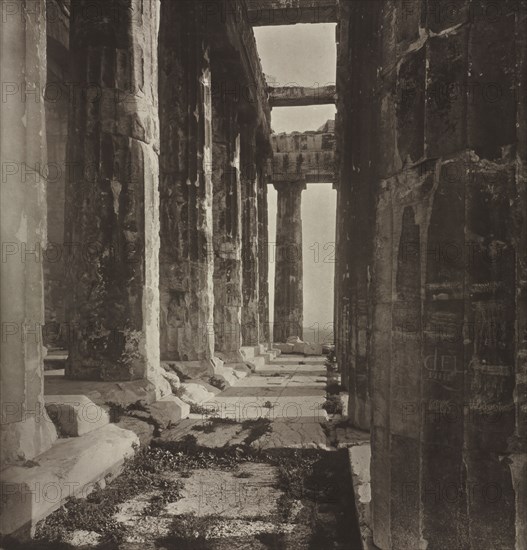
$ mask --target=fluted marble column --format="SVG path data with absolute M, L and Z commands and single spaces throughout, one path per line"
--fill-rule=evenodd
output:
M 210 49 L 203 28 L 202 14 L 203 2 L 163 0 L 161 11 L 160 50 L 161 176 L 160 181 L 161 203 L 161 246 L 160 263 L 161 317 L 161 359 L 185 361 L 209 360 L 213 355 L 214 348 L 213 247 L 212 238 L 213 224 L 212 201 L 212 119 Z
M 158 127 L 157 82 L 157 27 L 159 3 L 155 0 L 74 0 L 72 4 L 71 33 L 72 79 L 76 93 L 71 112 L 67 160 L 73 168 L 69 171 L 66 192 L 66 241 L 74 243 L 68 266 L 68 281 L 71 291 L 68 300 L 68 320 L 72 329 L 66 375 L 73 378 L 112 380 L 152 378 L 159 365 L 159 264 Z
M 304 182 L 274 184 L 278 194 L 276 253 L 274 323 L 273 332 L 274 342 L 285 343 L 289 337 L 296 336 L 302 339 L 303 333 L 303 273 L 302 240 L 301 195 L 306 186 Z
M 242 277 L 243 289 L 242 328 L 242 342 L 244 346 L 255 346 L 259 344 L 259 290 L 258 247 L 258 205 L 257 201 L 258 175 L 256 164 L 256 128 L 251 122 L 247 122 L 242 125 L 241 140 L 241 167 L 242 189 L 242 257 L 243 273 Z
M 268 214 L 268 204 L 267 181 L 264 169 L 259 167 L 258 172 L 258 248 L 259 270 L 259 303 L 260 343 L 265 344 L 270 344 L 269 293 L 269 259 Z
M 219 93 L 213 97 L 213 205 L 214 245 L 214 318 L 215 350 L 224 360 L 235 361 L 240 359 L 239 354 L 242 345 L 241 334 L 242 291 L 241 216 L 240 142 L 239 130 L 235 103 L 224 95 Z
M 46 246 L 46 182 L 41 169 L 46 166 L 46 138 L 43 94 L 46 82 L 46 19 L 45 6 L 21 0 L 4 13 L 1 23 L 0 48 L 1 54 L 0 75 L 3 86 L 3 99 L 0 105 L 0 146 L 2 171 L 1 194 L 1 226 L 2 250 L 1 303 L 2 346 L 0 376 L 1 419 L 0 424 L 0 463 L 5 466 L 18 460 L 29 460 L 48 449 L 57 438 L 55 429 L 45 412 L 43 398 L 43 362 L 42 327 L 44 317 L 42 254 Z

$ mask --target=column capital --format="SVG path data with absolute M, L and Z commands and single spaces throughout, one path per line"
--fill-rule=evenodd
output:
M 307 186 L 305 180 L 299 180 L 295 181 L 275 182 L 274 181 L 273 185 L 278 192 L 301 192 L 306 189 Z

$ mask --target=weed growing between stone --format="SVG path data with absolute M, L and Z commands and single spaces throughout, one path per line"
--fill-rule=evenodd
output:
M 222 426 L 229 424 L 236 424 L 236 420 L 228 418 L 211 417 L 204 420 L 204 424 L 194 426 L 192 429 L 195 431 L 199 431 L 205 433 L 213 433 Z
M 341 401 L 339 395 L 329 395 L 326 399 L 326 401 L 322 404 L 322 408 L 328 412 L 328 414 L 342 414 L 343 410 Z
M 193 414 L 199 414 L 204 416 L 210 414 L 210 408 L 199 404 L 194 403 L 190 403 L 190 413 Z
M 94 531 L 102 535 L 102 544 L 116 544 L 124 539 L 129 529 L 113 519 L 120 504 L 138 495 L 155 491 L 156 494 L 145 511 L 145 515 L 152 515 L 164 507 L 169 502 L 178 501 L 183 486 L 182 482 L 168 483 L 163 473 L 172 471 L 177 463 L 169 454 L 163 454 L 147 449 L 138 453 L 125 464 L 122 474 L 104 488 L 98 487 L 84 499 L 71 498 L 61 508 L 37 525 L 36 538 L 55 543 L 63 541 L 66 533 L 76 530 Z
M 333 415 L 338 415 L 343 413 L 343 409 L 342 402 L 339 396 L 340 392 L 343 391 L 340 381 L 340 376 L 337 371 L 336 357 L 335 357 L 334 352 L 330 352 L 327 357 L 325 364 L 327 370 L 326 391 L 327 396 L 326 401 L 322 404 L 322 408 L 327 411 L 328 414 Z
M 162 516 L 166 505 L 179 500 L 187 478 L 196 470 L 204 468 L 237 471 L 242 464 L 249 462 L 267 464 L 277 469 L 277 487 L 282 493 L 273 516 L 245 519 L 276 525 L 293 526 L 290 534 L 273 533 L 221 538 L 216 537 L 225 526 L 225 518 L 213 516 L 195 516 L 191 514 L 175 516 L 170 527 L 170 535 L 155 541 L 151 548 L 159 546 L 179 549 L 225 550 L 235 548 L 306 548 L 315 550 L 337 548 L 359 548 L 348 543 L 357 537 L 351 519 L 354 513 L 352 491 L 345 451 L 297 450 L 255 450 L 248 444 L 217 449 L 202 448 L 197 446 L 195 437 L 189 435 L 179 441 L 163 443 L 140 452 L 125 465 L 123 473 L 104 488 L 98 488 L 84 500 L 71 499 L 61 508 L 37 525 L 37 539 L 28 546 L 23 546 L 29 550 L 64 550 L 72 548 L 64 542 L 67 534 L 79 530 L 99 533 L 102 537 L 97 548 L 101 550 L 138 548 L 123 541 L 132 533 L 131 528 L 113 519 L 121 504 L 139 495 L 153 493 L 141 514 L 154 518 Z M 268 429 L 268 423 L 261 420 L 249 421 L 252 433 L 249 439 L 254 440 Z M 308 544 L 298 533 L 310 532 Z M 241 472 L 235 477 L 248 478 L 250 474 Z M 17 550 L 21 547 L 5 545 L 6 550 Z M 174 482 L 174 473 L 180 473 Z

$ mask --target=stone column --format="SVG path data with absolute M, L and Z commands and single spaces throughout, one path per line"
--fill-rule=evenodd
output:
M 67 344 L 67 326 L 65 326 L 65 301 L 64 228 L 66 172 L 65 168 L 68 127 L 69 93 L 67 82 L 71 82 L 69 75 L 69 21 L 57 4 L 57 0 L 53 0 L 47 7 L 53 10 L 48 18 L 47 31 L 48 42 L 47 55 L 47 68 L 46 121 L 48 159 L 47 182 L 48 251 L 44 260 L 45 316 L 44 343 L 48 349 L 54 347 L 65 348 Z
M 242 342 L 244 346 L 255 346 L 259 344 L 259 282 L 258 259 L 258 207 L 257 200 L 258 178 L 256 163 L 256 127 L 248 121 L 242 124 L 241 139 L 242 215 L 242 257 L 243 273 L 242 277 L 243 289 L 242 328 Z
M 525 171 L 525 12 L 515 3 L 503 4 L 491 21 L 482 7 L 465 2 L 447 18 L 438 7 L 428 10 L 391 1 L 381 3 L 377 18 L 372 3 L 351 3 L 357 52 L 367 51 L 366 43 L 375 43 L 380 62 L 351 65 L 350 72 L 363 88 L 354 92 L 355 99 L 378 86 L 379 96 L 370 102 L 380 116 L 373 126 L 379 139 L 369 159 L 377 167 L 375 244 L 372 355 L 372 511 L 374 544 L 384 550 L 415 548 L 520 549 L 526 545 L 527 445 L 525 435 L 525 252 L 526 248 Z M 444 98 L 445 80 L 459 92 Z M 367 129 L 372 115 L 365 110 L 359 121 Z M 354 248 L 352 259 L 360 256 L 360 248 Z
M 212 231 L 213 227 L 212 198 L 212 119 L 210 55 L 206 37 L 202 33 L 202 2 L 163 0 L 161 12 L 160 47 L 161 176 L 160 182 L 161 204 L 161 252 L 160 256 L 161 324 L 161 357 L 166 360 L 195 361 L 211 359 L 214 350 L 213 253 Z
M 269 260 L 268 215 L 268 201 L 267 182 L 264 168 L 259 167 L 258 172 L 258 251 L 259 273 L 259 297 L 260 343 L 270 344 L 269 293 Z
M 121 381 L 154 377 L 155 370 L 159 367 L 159 235 L 157 61 L 157 28 L 159 4 L 157 0 L 74 0 L 71 5 L 71 64 L 75 95 L 71 110 L 67 158 L 70 167 L 66 195 L 66 243 L 72 243 L 68 274 L 71 292 L 68 298 L 68 317 L 71 332 L 66 375 L 72 378 Z
M 1 235 L 2 245 L 1 306 L 2 345 L 0 376 L 1 419 L 0 424 L 0 463 L 5 466 L 18 460 L 28 460 L 47 450 L 57 437 L 54 426 L 45 413 L 43 398 L 43 361 L 42 328 L 44 318 L 42 258 L 46 247 L 46 184 L 44 170 L 47 162 L 44 99 L 43 95 L 46 82 L 46 16 L 44 3 L 37 5 L 21 0 L 10 5 L 11 11 L 2 11 L 3 19 L 0 23 L 0 49 L 2 57 L 0 67 L 3 96 L 1 104 L 0 146 L 2 171 L 1 192 Z
M 242 233 L 241 218 L 240 140 L 237 118 L 236 105 L 223 94 L 213 95 L 213 211 L 214 233 L 214 317 L 215 351 L 224 361 L 233 362 L 241 360 L 239 353 L 242 345 L 241 336 L 242 285 L 241 237 Z
M 301 195 L 307 184 L 303 182 L 292 182 L 275 184 L 278 194 L 277 226 L 276 244 L 275 299 L 273 336 L 274 342 L 285 343 L 289 337 L 296 336 L 302 339 L 303 335 L 303 266 L 302 243 Z
M 515 519 L 516 531 L 516 548 L 527 547 L 527 508 L 524 504 L 527 500 L 527 352 L 527 283 L 520 284 L 516 294 L 517 334 L 523 334 L 524 338 L 517 338 L 515 364 L 516 374 L 516 394 L 515 405 L 516 409 L 515 448 L 512 454 L 510 467 L 515 494 L 516 515 Z M 517 240 L 519 252 L 516 257 L 516 281 L 527 281 L 527 221 L 525 213 L 527 213 L 527 94 L 523 93 L 517 97 L 517 121 L 516 186 L 519 191 L 516 206 L 519 217 L 523 219 L 522 228 L 518 231 Z M 516 81 L 524 91 L 527 86 L 527 9 L 516 12 Z M 527 1 L 522 4 L 527 8 Z

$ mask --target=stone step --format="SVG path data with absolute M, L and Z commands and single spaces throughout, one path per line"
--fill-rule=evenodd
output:
M 261 355 L 257 355 L 259 356 L 256 356 L 248 362 L 250 363 L 254 366 L 255 372 L 257 372 L 264 367 L 267 363 L 265 356 Z
M 282 353 L 285 354 L 298 354 L 312 356 L 322 356 L 323 354 L 322 345 L 313 343 L 303 342 L 297 342 L 293 343 L 277 343 L 273 345 Z
M 270 349 L 261 355 L 265 358 L 265 360 L 266 364 L 270 364 L 280 355 L 280 351 L 276 349 Z
M 225 381 L 226 387 L 230 387 L 236 385 L 240 379 L 244 378 L 250 373 L 250 369 L 246 365 L 245 363 L 223 363 L 219 366 L 215 366 L 214 371 L 214 376 L 219 377 Z
M 64 350 L 54 350 L 52 351 L 48 351 L 44 359 L 44 366 L 45 370 L 56 370 L 65 369 L 66 363 L 68 356 L 68 352 Z
M 45 395 L 45 405 L 47 413 L 54 423 L 59 434 L 63 436 L 78 437 L 110 424 L 110 417 L 108 411 L 104 408 L 96 404 L 90 399 L 83 395 Z
M 240 350 L 241 353 L 243 358 L 247 361 L 251 361 L 254 357 L 258 355 L 260 351 L 259 347 L 249 346 L 243 346 Z
M 26 465 L 6 467 L 0 474 L 0 487 L 3 497 L 0 501 L 0 532 L 4 535 L 12 535 L 23 540 L 33 536 L 36 523 L 58 508 L 71 496 L 85 497 L 94 489 L 97 482 L 104 484 L 106 475 L 116 476 L 121 471 L 124 460 L 134 454 L 134 448 L 139 445 L 139 439 L 133 432 L 121 429 L 112 423 L 80 437 L 59 440 L 46 452 L 38 456 Z

